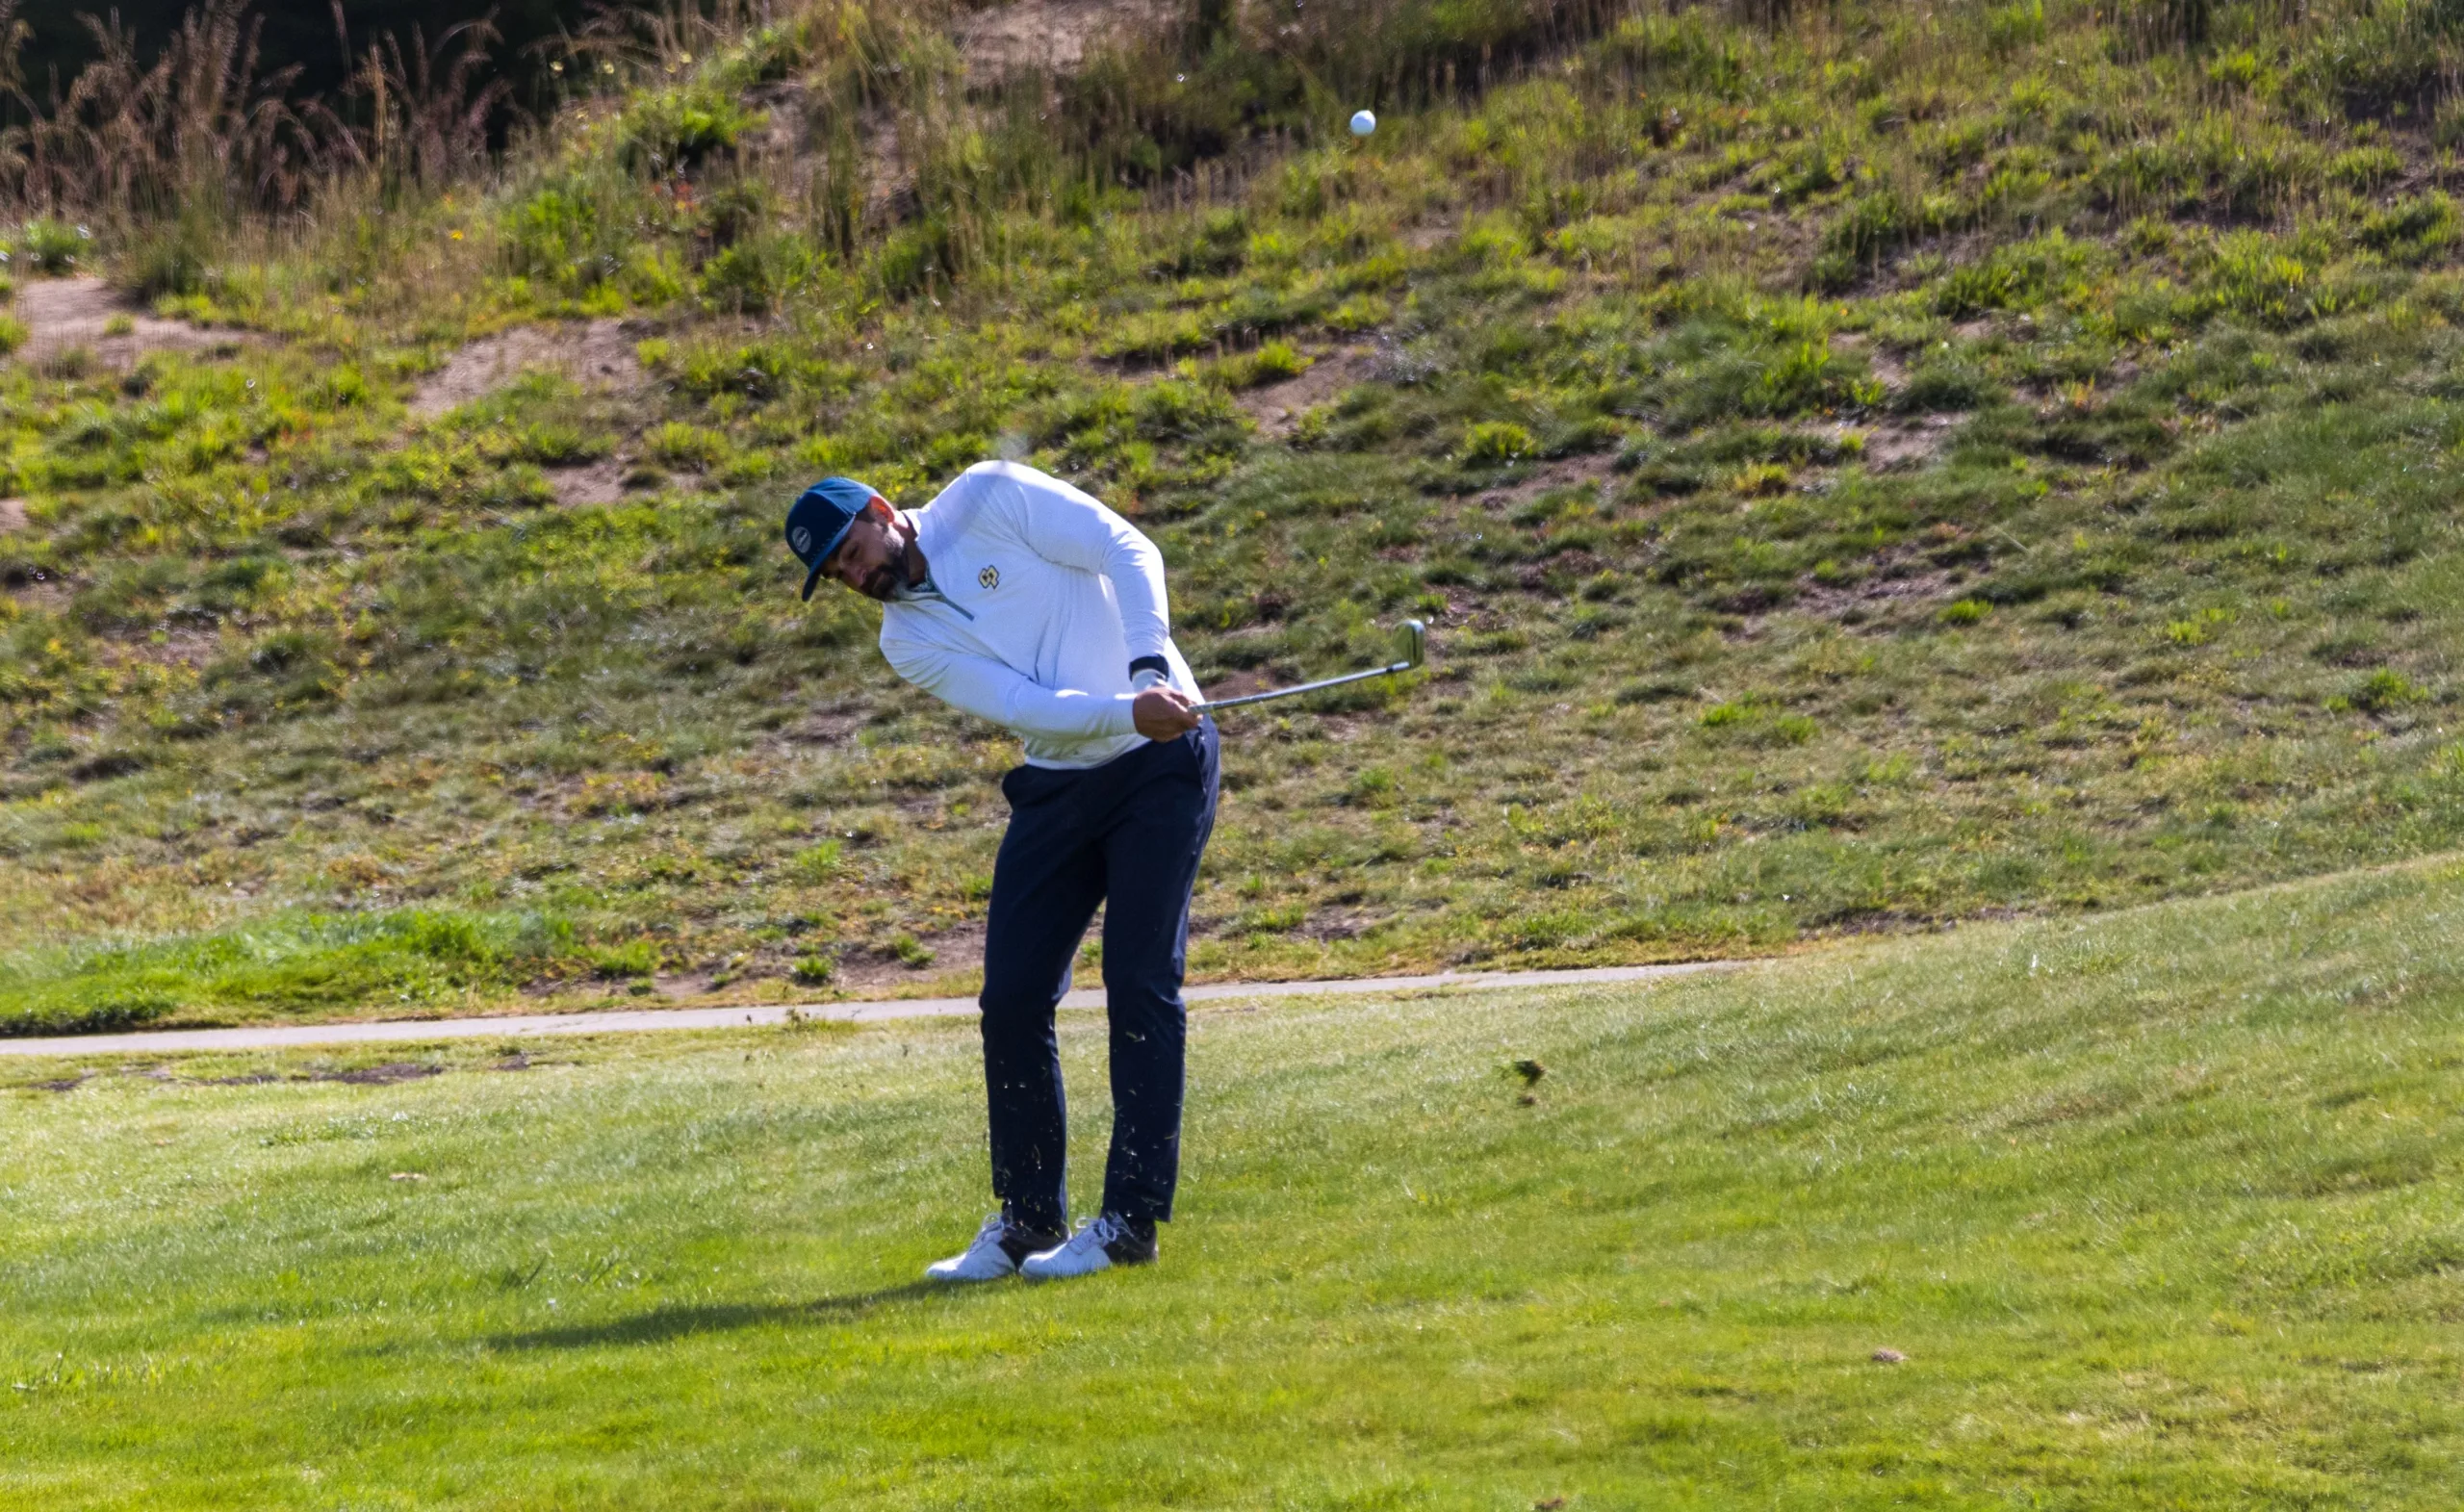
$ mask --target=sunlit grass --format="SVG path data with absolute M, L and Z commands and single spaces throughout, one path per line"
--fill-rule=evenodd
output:
M 565 972 L 620 980 L 650 977 L 657 961 L 649 943 L 591 951 L 577 946 L 570 924 L 551 917 L 483 915 L 405 910 L 338 914 L 275 914 L 220 932 L 140 942 L 56 947 L 0 958 L 0 1035 L 39 1035 L 127 1027 L 166 1018 L 192 1023 L 270 1016 L 435 1012 L 487 1005 L 545 975 Z
M 983 1206 L 979 1065 L 964 1025 L 561 1042 L 524 1065 L 486 1046 L 386 1053 L 440 1074 L 373 1085 L 321 1080 L 353 1064 L 286 1055 L 18 1066 L 4 1100 L 12 1135 L 0 1154 L 1 1494 L 42 1506 L 1989 1506 L 2449 1505 L 2464 1445 L 2453 1333 L 2464 1257 L 2453 1072 L 2464 1060 L 2463 872 L 2445 862 L 2089 920 L 1972 928 L 1643 989 L 1214 1008 L 1196 1016 L 1185 1203 L 1158 1268 L 1064 1287 L 927 1294 L 919 1266 L 962 1238 Z M 1079 1097 L 1082 1183 L 1100 1150 L 1100 1021 L 1073 1015 L 1063 1038 Z

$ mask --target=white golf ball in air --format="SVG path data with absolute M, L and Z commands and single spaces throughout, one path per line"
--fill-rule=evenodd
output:
M 1357 112 L 1350 117 L 1349 128 L 1354 136 L 1364 138 L 1370 136 L 1376 129 L 1376 118 L 1373 112 L 1364 109 Z

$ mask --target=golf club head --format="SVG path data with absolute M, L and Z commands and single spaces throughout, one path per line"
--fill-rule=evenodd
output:
M 1425 656 L 1426 630 L 1424 623 L 1418 620 L 1406 620 L 1399 628 L 1397 640 L 1399 664 L 1405 669 L 1418 669 L 1424 665 Z

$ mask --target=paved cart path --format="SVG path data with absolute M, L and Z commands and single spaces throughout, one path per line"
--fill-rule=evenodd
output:
M 326 1044 L 354 1044 L 712 1028 L 781 1023 L 791 1011 L 822 1021 L 862 1023 L 914 1018 L 969 1016 L 978 1012 L 974 997 L 745 1007 L 597 1012 L 530 1015 L 261 1026 L 0 1039 L 0 1057 L 231 1050 Z M 1707 961 L 1637 966 L 1432 975 L 1258 984 L 1211 984 L 1189 987 L 1183 994 L 1192 1002 L 1346 994 L 1383 994 L 1413 991 L 1485 989 L 1650 981 L 1738 966 L 1739 961 Z M 1100 1009 L 1105 1001 L 1100 989 L 1080 989 L 1064 998 L 1064 1009 Z

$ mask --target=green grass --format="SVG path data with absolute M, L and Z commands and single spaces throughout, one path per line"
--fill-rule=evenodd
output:
M 150 1023 L 169 1014 L 207 1024 L 227 1012 L 244 1017 L 439 1011 L 482 1006 L 546 972 L 578 966 L 603 979 L 650 978 L 659 961 L 650 941 L 577 951 L 569 923 L 537 915 L 494 917 L 403 910 L 335 914 L 275 914 L 223 931 L 128 944 L 93 944 L 21 954 L 0 970 L 0 1004 L 7 1004 L 6 1032 L 20 1034 L 72 1033 Z
M 911 504 L 982 455 L 1018 452 L 1132 511 L 1171 561 L 1176 637 L 1209 683 L 1290 680 L 1361 663 L 1406 615 L 1432 622 L 1433 667 L 1412 685 L 1227 718 L 1227 803 L 1195 905 L 1193 969 L 1214 979 L 1596 962 L 1782 950 L 1801 940 L 1966 918 L 2078 913 L 2387 861 L 2464 845 L 2464 743 L 2452 731 L 2464 550 L 2452 502 L 2464 443 L 2464 246 L 2447 78 L 2404 63 L 2464 45 L 2444 11 L 1838 7 L 1781 15 L 1409 1 L 1353 31 L 1322 18 L 1279 42 L 1120 38 L 1078 77 L 963 89 L 922 11 L 795 19 L 634 79 L 517 154 L 497 185 L 386 204 L 338 192 L 307 232 L 230 234 L 168 313 L 233 325 L 250 340 L 110 371 L 0 370 L 0 466 L 28 524 L 0 536 L 0 1030 L 115 1011 L 17 989 L 98 939 L 172 952 L 272 918 L 360 912 L 566 920 L 571 938 L 456 988 L 483 1006 L 599 1002 L 606 952 L 651 956 L 663 991 L 712 1000 L 967 989 L 1014 742 L 897 686 L 870 649 L 872 611 L 840 596 L 806 608 L 775 531 L 783 500 L 817 473 L 853 472 Z M 428 421 L 404 409 L 415 381 L 475 335 L 621 314 L 650 378 L 628 399 L 537 373 Z M 860 101 L 896 124 L 913 192 L 872 205 L 845 172 Z M 238 990 L 162 999 L 154 1022 L 328 1013 L 336 1005 Z M 615 504 L 558 504 L 557 481 L 594 462 L 633 482 Z M 800 87 L 805 135 L 756 150 L 752 115 Z M 1379 135 L 1351 142 L 1326 91 L 1374 98 Z M 412 960 L 372 1002 L 434 997 Z
M 294 1055 L 13 1066 L 8 1110 L 0 1231 L 0 1497 L 40 1506 L 1520 1506 L 2385 1507 L 2451 1505 L 2464 1449 L 2454 1322 L 2464 1303 L 2463 1138 L 2452 1091 L 2464 1052 L 2463 867 L 2439 862 L 2089 919 L 2001 925 L 1833 949 L 1727 976 L 1631 989 L 1217 1007 L 1195 1016 L 1186 1203 L 1158 1269 L 1063 1287 L 923 1293 L 916 1269 L 965 1234 L 983 1202 L 979 1064 L 962 1024 L 532 1043 L 525 1070 L 484 1046 L 407 1052 L 441 1074 L 390 1086 L 306 1079 L 346 1065 Z M 1082 1174 L 1098 1163 L 1100 1022 L 1070 1017 Z M 1508 1062 L 1543 1063 L 1530 1105 Z

